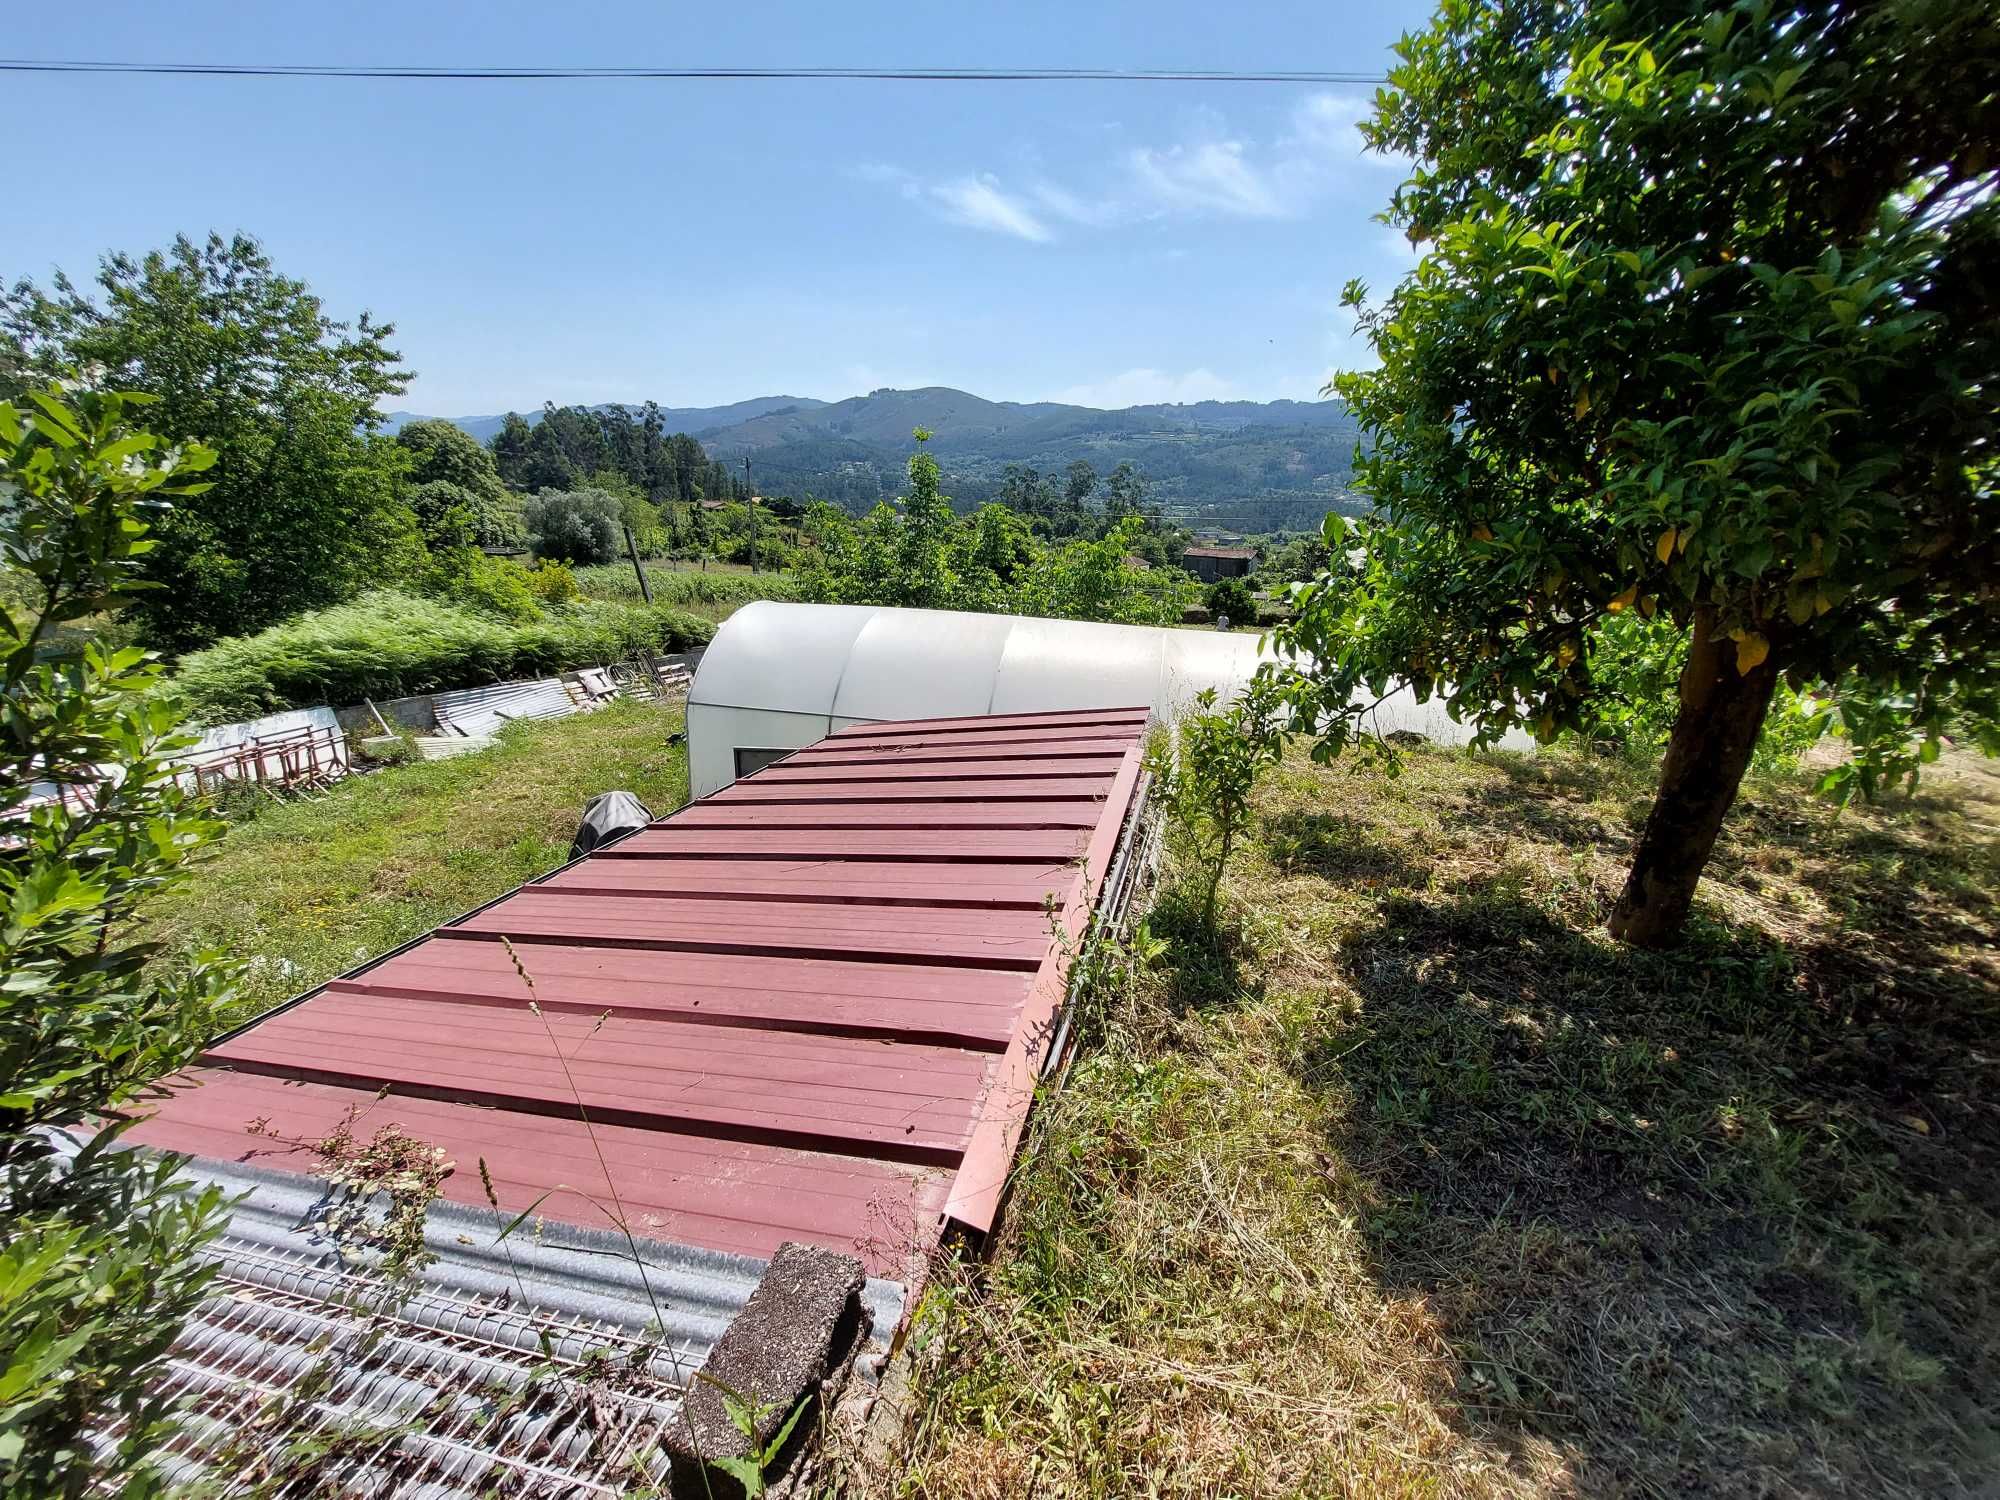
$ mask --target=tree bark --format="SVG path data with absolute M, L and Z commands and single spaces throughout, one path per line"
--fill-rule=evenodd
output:
M 1780 671 L 1771 654 L 1747 672 L 1738 673 L 1734 642 L 1717 631 L 1714 609 L 1704 605 L 1696 611 L 1688 658 L 1679 683 L 1680 707 L 1663 762 L 1659 789 L 1638 843 L 1626 885 L 1606 925 L 1614 937 L 1640 947 L 1667 947 L 1679 938 L 1699 879 L 1752 756 Z

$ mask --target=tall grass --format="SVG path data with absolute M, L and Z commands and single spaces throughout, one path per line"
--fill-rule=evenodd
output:
M 220 723 L 291 707 L 353 704 L 365 697 L 390 698 L 546 674 L 627 657 L 639 650 L 680 650 L 706 641 L 713 630 L 707 622 L 675 610 L 594 600 L 554 610 L 529 623 L 507 622 L 447 603 L 394 591 L 378 591 L 329 609 L 305 614 L 250 636 L 227 639 L 185 658 L 175 682 L 197 723 Z
M 792 576 L 784 573 L 749 573 L 693 570 L 648 563 L 647 576 L 656 605 L 673 608 L 735 606 L 758 600 L 791 600 L 797 597 Z M 641 598 L 637 579 L 629 562 L 575 568 L 574 573 L 579 588 L 587 598 L 637 602 Z

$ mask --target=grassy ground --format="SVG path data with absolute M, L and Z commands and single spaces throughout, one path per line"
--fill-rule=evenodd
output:
M 227 838 L 194 878 L 152 906 L 147 925 L 170 953 L 217 947 L 248 960 L 250 972 L 238 1015 L 254 1014 L 563 863 L 584 801 L 605 789 L 627 788 L 660 815 L 686 799 L 685 749 L 667 742 L 683 725 L 682 709 L 621 701 L 593 714 L 509 726 L 490 750 L 448 760 L 392 767 L 349 780 L 310 800 L 268 801 L 236 809 Z
M 913 1450 L 883 1488 L 909 1495 L 1992 1495 L 2000 1454 L 2000 776 L 1985 763 L 1949 769 L 1912 801 L 1835 815 L 1792 777 L 1756 777 L 1732 817 L 1684 949 L 1663 957 L 1620 950 L 1601 931 L 1651 785 L 1635 767 L 1585 756 L 1486 757 L 1422 750 L 1396 779 L 1291 761 L 1267 783 L 1257 837 L 1228 878 L 1231 932 L 1220 946 L 1189 935 L 1169 898 L 1150 925 L 1166 951 L 1112 991 L 1095 1043 L 1040 1110 L 992 1266 L 945 1275 L 921 1315 Z
M 745 565 L 711 562 L 705 570 L 694 564 L 655 561 L 644 564 L 655 602 L 718 624 L 747 602 L 762 599 L 789 599 L 793 597 L 792 575 L 768 570 L 753 574 Z M 641 598 L 636 575 L 628 561 L 575 569 L 578 586 L 586 597 L 632 602 Z

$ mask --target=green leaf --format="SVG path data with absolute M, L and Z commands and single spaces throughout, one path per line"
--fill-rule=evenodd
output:
M 770 1459 L 781 1453 L 797 1424 L 808 1408 L 810 1397 L 802 1397 L 784 1423 L 775 1433 L 770 1441 L 764 1448 L 765 1459 Z
M 504 1242 L 538 1211 L 542 1204 L 557 1193 L 570 1190 L 563 1184 L 559 1184 L 540 1194 L 501 1229 L 495 1240 L 496 1245 Z
M 718 1457 L 708 1460 L 709 1464 L 737 1481 L 748 1496 L 761 1496 L 766 1492 L 762 1467 L 752 1459 L 740 1457 Z
M 67 448 L 72 447 L 85 436 L 83 431 L 67 408 L 45 392 L 32 390 L 27 393 L 28 397 L 40 410 L 46 420 L 37 422 L 37 430 Z

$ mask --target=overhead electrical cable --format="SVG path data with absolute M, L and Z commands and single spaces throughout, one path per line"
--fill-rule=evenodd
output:
M 0 58 L 0 72 L 363 79 L 422 79 L 474 81 L 643 80 L 868 80 L 924 82 L 1100 82 L 1321 85 L 1383 85 L 1389 81 L 1380 74 L 1321 70 L 1276 70 L 1064 68 L 623 66 L 619 67 L 525 67 L 425 65 L 180 63 L 64 59 Z

